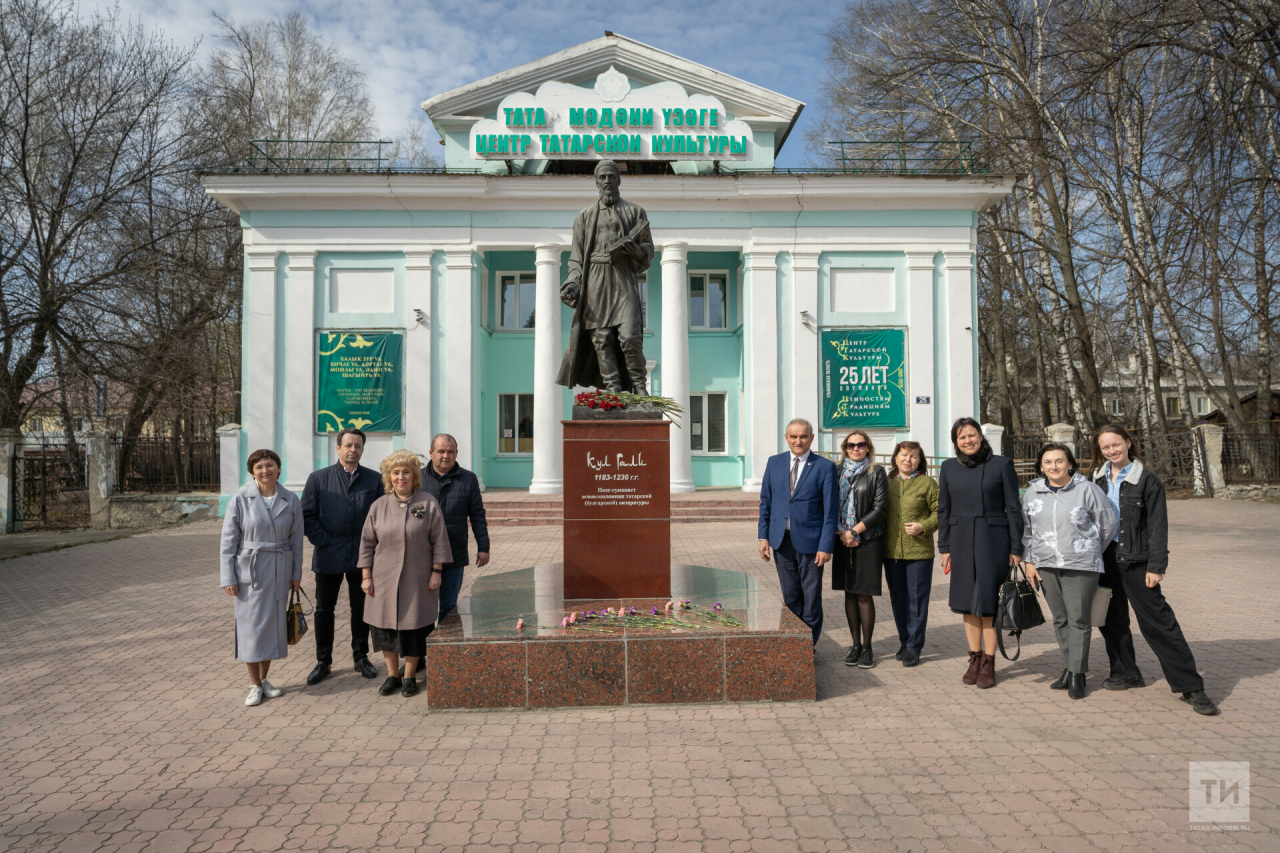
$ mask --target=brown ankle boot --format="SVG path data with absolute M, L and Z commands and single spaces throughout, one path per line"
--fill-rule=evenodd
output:
M 982 654 L 976 681 L 977 687 L 985 689 L 995 686 L 995 673 L 994 669 L 995 661 L 993 655 Z
M 977 682 L 981 660 L 983 656 L 981 652 L 970 651 L 969 654 L 969 666 L 962 678 L 963 684 L 972 685 Z

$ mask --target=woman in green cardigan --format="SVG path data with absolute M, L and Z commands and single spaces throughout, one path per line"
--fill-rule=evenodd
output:
M 885 525 L 885 576 L 889 589 L 892 609 L 901 645 L 896 657 L 906 667 L 917 666 L 924 645 L 934 561 L 934 535 L 938 527 L 938 483 L 927 474 L 927 462 L 920 444 L 913 441 L 902 441 L 893 450 L 888 483 L 888 501 Z

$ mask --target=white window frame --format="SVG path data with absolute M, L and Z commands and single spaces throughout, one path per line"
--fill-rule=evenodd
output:
M 496 422 L 495 426 L 497 439 L 497 446 L 496 455 L 503 458 L 526 458 L 534 456 L 532 450 L 507 452 L 502 451 L 503 409 L 503 398 L 509 396 L 516 397 L 516 416 L 513 439 L 517 442 L 515 446 L 519 448 L 519 438 L 518 434 L 520 419 L 520 405 L 519 398 L 527 395 L 530 399 L 530 408 L 528 413 L 532 419 L 533 413 L 532 392 L 513 392 L 496 394 L 497 399 Z
M 1195 406 L 1197 416 L 1201 416 L 1209 414 L 1213 409 L 1211 398 L 1203 395 L 1197 395 Z
M 729 271 L 724 269 L 698 269 L 687 271 L 687 293 L 689 317 L 689 330 L 694 331 L 728 331 L 732 329 L 730 312 L 732 307 L 729 293 L 731 278 Z M 706 279 L 716 275 L 724 276 L 724 293 L 725 303 L 723 316 L 724 326 L 712 327 L 705 325 L 710 313 L 706 308 Z M 695 276 L 700 276 L 704 278 L 703 290 L 704 294 L 704 325 L 693 325 L 692 306 L 691 302 L 693 292 L 692 281 Z
M 496 273 L 496 285 L 494 297 L 495 311 L 494 332 L 520 332 L 529 333 L 534 331 L 533 327 L 514 327 L 504 325 L 503 310 L 503 299 L 504 279 L 514 278 L 517 285 L 517 304 L 519 300 L 519 289 L 526 284 L 533 289 L 535 309 L 534 316 L 536 325 L 536 273 L 532 271 L 522 271 L 504 270 Z M 529 277 L 529 281 L 521 281 L 525 277 Z
M 730 455 L 729 446 L 728 423 L 729 419 L 728 404 L 728 391 L 713 391 L 694 392 L 689 395 L 691 400 L 696 397 L 701 399 L 701 407 L 703 416 L 701 437 L 704 449 L 700 450 L 691 449 L 691 456 L 709 456 L 714 457 Z M 708 396 L 718 395 L 724 397 L 724 449 L 720 451 L 713 451 L 705 449 L 709 433 L 707 425 L 709 411 Z M 692 446 L 692 435 L 693 423 L 690 418 L 689 424 L 691 444 Z M 692 403 L 689 411 L 691 417 L 692 409 Z

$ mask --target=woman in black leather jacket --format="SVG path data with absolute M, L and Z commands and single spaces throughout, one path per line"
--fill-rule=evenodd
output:
M 882 595 L 884 523 L 888 499 L 887 477 L 883 468 L 874 462 L 874 447 L 869 435 L 856 429 L 845 438 L 842 448 L 845 457 L 838 476 L 840 500 L 832 575 L 833 589 L 845 591 L 845 610 L 852 638 L 852 646 L 845 660 L 846 665 L 870 668 L 875 665 L 871 644 L 875 618 L 874 596 Z

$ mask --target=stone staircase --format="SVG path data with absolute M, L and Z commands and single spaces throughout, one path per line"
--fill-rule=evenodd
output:
M 504 490 L 492 490 L 484 495 L 487 520 L 490 527 L 559 525 L 562 520 L 562 502 L 559 496 L 535 496 Z M 672 523 L 691 523 L 757 521 L 758 516 L 758 498 L 753 495 L 742 499 L 731 499 L 717 493 L 703 495 L 695 493 L 688 495 L 672 495 Z

